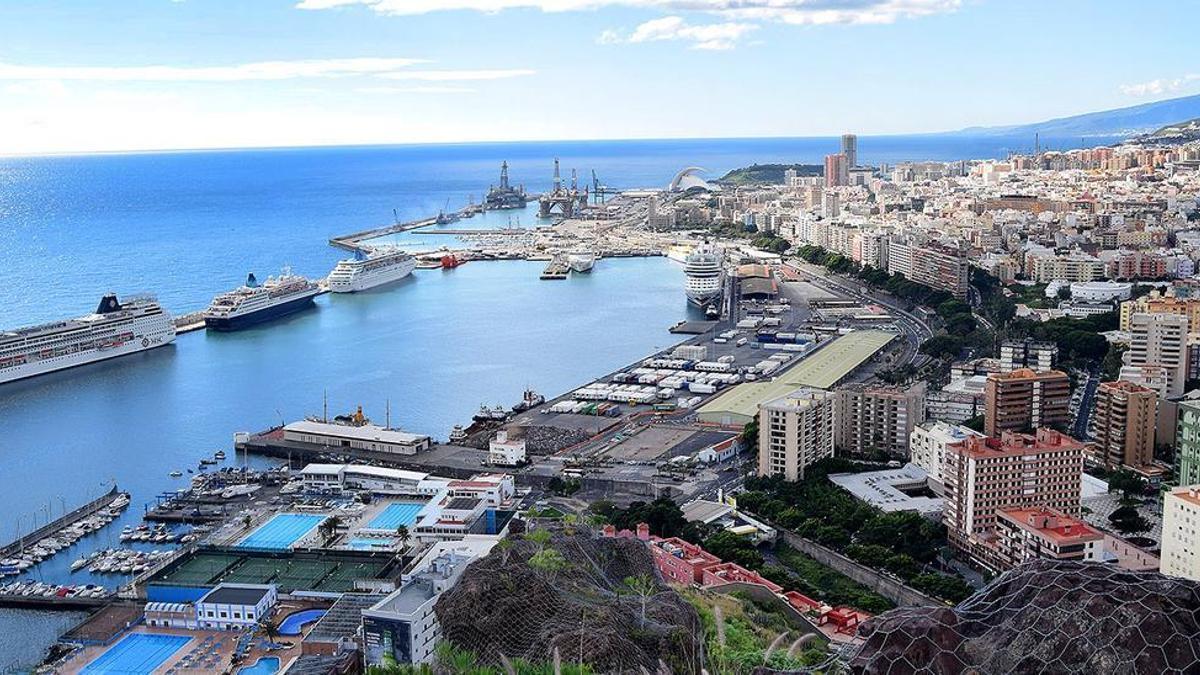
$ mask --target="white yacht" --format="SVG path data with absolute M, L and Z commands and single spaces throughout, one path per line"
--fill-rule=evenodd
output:
M 0 384 L 37 375 L 150 349 L 172 343 L 176 336 L 175 325 L 169 313 L 150 297 L 129 298 L 125 303 L 120 303 L 115 295 L 109 294 L 103 297 L 94 313 L 74 319 L 0 332 Z
M 263 284 L 259 284 L 254 274 L 250 273 L 244 286 L 217 296 L 204 314 L 206 328 L 221 331 L 237 330 L 251 325 L 283 316 L 313 306 L 313 300 L 320 292 L 320 287 L 313 281 L 285 270 L 279 277 L 271 277 Z
M 596 260 L 596 254 L 592 252 L 579 251 L 577 252 L 570 252 L 567 257 L 567 265 L 574 273 L 581 273 L 590 272 L 593 267 Z
M 723 258 L 720 250 L 708 244 L 704 244 L 688 255 L 685 261 L 686 293 L 689 301 L 699 306 L 705 306 L 719 298 L 723 288 L 724 273 Z
M 340 260 L 328 277 L 330 291 L 336 293 L 349 293 L 365 290 L 403 279 L 413 272 L 416 266 L 415 258 L 403 250 L 388 247 L 373 249 L 365 255 L 359 253 L 354 259 Z

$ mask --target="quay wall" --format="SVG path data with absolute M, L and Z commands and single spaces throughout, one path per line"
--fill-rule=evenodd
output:
M 867 587 L 901 606 L 944 606 L 944 603 L 909 586 L 894 578 L 883 575 L 839 553 L 787 530 L 779 529 L 780 535 L 785 543 L 817 561 L 841 573 L 851 579 Z

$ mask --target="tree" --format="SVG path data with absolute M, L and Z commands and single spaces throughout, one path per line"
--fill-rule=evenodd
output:
M 279 637 L 279 627 L 277 623 L 270 619 L 265 619 L 260 625 L 262 630 L 268 641 L 273 642 Z
M 640 619 L 640 624 L 643 628 L 645 624 L 646 606 L 649 598 L 656 594 L 658 590 L 657 585 L 649 575 L 645 574 L 641 575 L 626 577 L 623 582 L 626 589 L 639 597 L 641 606 Z
M 528 562 L 531 567 L 548 575 L 550 579 L 553 579 L 557 573 L 565 569 L 569 566 L 565 558 L 556 550 L 552 548 L 546 548 L 532 555 Z
M 1136 534 L 1147 531 L 1151 528 L 1151 524 L 1140 514 L 1136 508 L 1130 505 L 1122 505 L 1111 514 L 1108 518 L 1113 527 L 1123 534 L 1128 535 Z
M 961 350 L 963 345 L 963 339 L 955 335 L 939 335 L 925 341 L 920 347 L 921 353 L 928 355 L 934 358 L 953 358 L 957 357 Z
M 1122 468 L 1111 474 L 1108 478 L 1108 493 L 1121 492 L 1121 504 L 1126 505 L 1135 504 L 1137 496 L 1144 495 L 1146 488 L 1146 481 L 1128 469 Z
M 546 546 L 552 538 L 552 533 L 546 529 L 539 529 L 528 532 L 524 535 L 526 540 L 529 540 L 538 546 L 538 552 L 544 551 Z
M 397 527 L 396 532 L 397 538 L 400 540 L 402 547 L 406 547 L 411 537 L 411 533 L 406 525 L 401 524 Z

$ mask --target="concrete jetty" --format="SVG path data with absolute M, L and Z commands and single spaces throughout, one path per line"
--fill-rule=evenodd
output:
M 0 558 L 7 558 L 21 551 L 28 546 L 56 533 L 110 505 L 118 495 L 118 489 L 115 484 L 107 493 L 75 509 L 61 517 L 29 533 L 24 535 L 0 548 Z

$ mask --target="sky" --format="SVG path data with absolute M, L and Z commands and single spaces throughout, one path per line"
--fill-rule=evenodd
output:
M 1200 11 L 1193 0 L 389 0 L 125 0 L 113 1 L 3 0 L 0 4 L 0 154 L 347 144 L 585 139 L 742 137 L 914 133 L 1022 123 L 1200 93 L 1200 56 L 1193 33 Z

